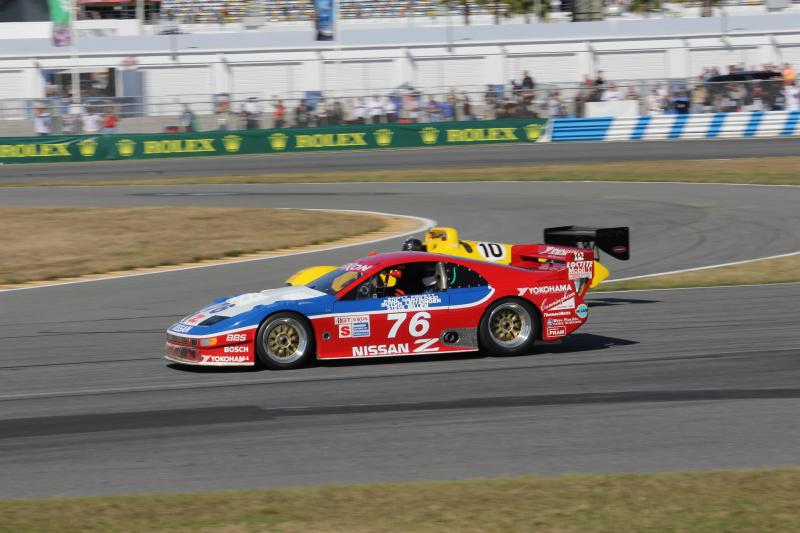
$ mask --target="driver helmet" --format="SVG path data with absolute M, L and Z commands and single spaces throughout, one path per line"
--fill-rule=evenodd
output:
M 405 240 L 403 244 L 401 249 L 404 251 L 424 251 L 425 248 L 421 240 L 413 238 L 410 238 Z

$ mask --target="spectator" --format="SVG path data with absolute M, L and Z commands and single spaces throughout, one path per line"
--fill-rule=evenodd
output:
M 689 100 L 685 92 L 679 92 L 671 102 L 671 106 L 675 114 L 679 114 L 680 115 L 689 113 Z
M 260 125 L 260 117 L 261 111 L 256 97 L 250 97 L 244 105 L 244 109 L 246 116 L 246 129 L 259 129 Z
M 301 100 L 295 110 L 295 123 L 297 127 L 308 127 L 310 118 L 310 111 L 304 100 Z
M 653 89 L 651 93 L 647 97 L 647 113 L 650 115 L 655 115 L 662 114 L 664 109 L 663 100 L 659 94 L 657 89 Z
M 62 115 L 62 132 L 65 133 L 70 133 L 70 134 L 78 132 L 78 117 L 69 111 Z
M 600 71 L 597 71 L 596 79 L 594 80 L 594 84 L 596 87 L 600 87 L 604 85 L 605 81 L 604 76 L 603 77 L 604 72 L 602 70 L 598 70 Z
M 441 109 L 439 103 L 436 101 L 435 96 L 431 96 L 426 106 L 425 111 L 427 115 L 429 122 L 436 122 L 441 120 Z
M 566 116 L 566 112 L 558 90 L 554 90 L 550 92 L 546 105 L 550 118 L 558 118 Z
M 625 100 L 639 100 L 639 96 L 637 92 L 635 87 L 632 85 L 630 85 L 625 96 Z
M 116 128 L 118 123 L 118 117 L 111 109 L 107 109 L 103 117 L 103 124 L 105 133 L 112 134 L 116 132 Z
M 337 126 L 343 124 L 343 112 L 344 112 L 342 104 L 339 100 L 335 100 L 331 108 L 330 113 L 330 124 Z
M 351 98 L 347 98 L 342 107 L 342 119 L 345 125 L 355 124 L 355 111 L 353 101 Z
M 376 124 L 380 123 L 384 121 L 384 116 L 385 112 L 383 103 L 378 95 L 373 95 L 372 99 L 369 102 L 368 108 L 369 120 L 371 124 Z
M 366 124 L 368 115 L 368 110 L 363 99 L 358 99 L 355 107 L 353 112 L 354 122 L 356 124 Z
M 217 129 L 221 131 L 226 131 L 228 128 L 228 121 L 230 113 L 230 100 L 226 97 L 222 98 L 217 102 L 215 110 Z
M 441 115 L 441 119 L 445 121 L 451 121 L 455 119 L 455 108 L 453 98 L 451 95 L 447 95 L 440 105 L 439 108 Z
M 784 86 L 784 92 L 785 110 L 792 111 L 800 109 L 800 87 L 797 86 L 796 80 L 790 84 Z
M 324 99 L 320 99 L 317 105 L 315 110 L 316 114 L 317 125 L 321 126 L 325 126 L 329 125 L 329 117 L 327 104 Z
M 464 120 L 475 120 L 475 116 L 473 115 L 471 102 L 469 96 L 463 93 L 461 101 L 461 118 Z
M 282 100 L 278 100 L 274 106 L 273 116 L 274 124 L 274 128 L 281 128 L 285 127 L 285 115 L 286 111 Z
M 708 91 L 705 85 L 699 82 L 692 90 L 690 98 L 690 113 L 695 114 L 704 112 L 706 103 L 708 99 Z
M 796 72 L 789 63 L 784 63 L 782 72 L 785 85 L 793 85 L 797 77 Z
M 383 106 L 386 116 L 386 121 L 390 123 L 395 123 L 397 120 L 397 106 L 393 98 L 390 96 L 384 99 Z
M 521 83 L 521 87 L 528 91 L 532 91 L 535 87 L 534 79 L 530 76 L 528 71 L 523 71 L 523 78 Z
M 612 82 L 607 86 L 609 87 L 602 92 L 602 98 L 601 96 L 602 101 L 618 101 L 622 99 L 621 95 L 617 89 L 616 84 Z
M 52 134 L 52 118 L 50 113 L 45 106 L 37 106 L 34 119 L 34 127 L 35 133 L 39 136 L 46 136 Z
M 744 107 L 744 111 L 751 111 L 760 112 L 770 110 L 765 101 L 765 96 L 763 90 L 760 85 L 757 84 L 753 86 L 751 98 L 749 104 Z
M 83 113 L 82 117 L 83 125 L 82 127 L 83 133 L 90 134 L 95 134 L 100 132 L 102 123 L 102 117 L 90 108 Z
M 181 126 L 184 132 L 191 132 L 195 131 L 195 115 L 188 104 L 183 104 L 183 112 L 181 116 Z M 86 128 L 84 125 L 84 131 Z

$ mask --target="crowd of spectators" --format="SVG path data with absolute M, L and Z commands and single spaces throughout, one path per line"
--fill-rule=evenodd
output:
M 314 19 L 314 4 L 312 0 L 277 0 L 264 2 L 262 6 L 255 6 L 246 0 L 162 0 L 156 16 L 161 19 L 182 23 L 215 23 L 220 24 L 238 22 L 250 15 L 262 16 L 271 21 L 305 21 Z M 440 14 L 441 4 L 438 0 L 341 0 L 339 6 L 340 17 L 346 19 L 397 17 L 435 16 Z M 466 8 L 472 14 L 486 14 L 490 9 L 486 5 L 475 2 L 468 2 Z M 453 4 L 452 8 L 465 9 L 461 1 Z
M 428 122 L 517 118 L 584 117 L 587 105 L 593 102 L 637 101 L 640 114 L 651 115 L 749 111 L 800 110 L 800 87 L 795 69 L 787 63 L 779 67 L 770 64 L 746 71 L 742 66 L 729 66 L 724 74 L 718 68 L 706 68 L 695 80 L 659 83 L 644 82 L 626 83 L 607 80 L 603 71 L 598 71 L 594 77 L 586 76 L 578 87 L 538 85 L 527 70 L 507 85 L 487 85 L 483 92 L 467 92 L 451 89 L 444 94 L 427 94 L 410 87 L 393 91 L 389 95 L 374 94 L 369 97 L 332 98 L 319 94 L 304 99 L 261 101 L 254 97 L 240 102 L 232 101 L 229 95 L 215 101 L 213 119 L 197 117 L 190 104 L 184 104 L 178 125 L 170 126 L 169 131 L 221 130 Z M 51 134 L 57 121 L 62 133 L 116 132 L 119 116 L 112 105 L 67 106 L 56 110 L 40 104 L 34 108 L 34 132 L 39 135 Z M 562 93 L 571 93 L 568 99 Z
M 746 69 L 741 65 L 730 65 L 724 73 L 717 67 L 706 67 L 696 79 L 687 81 L 644 85 L 633 83 L 624 88 L 618 88 L 614 82 L 606 82 L 602 71 L 598 72 L 595 78 L 585 77 L 574 99 L 574 116 L 583 116 L 587 102 L 634 100 L 640 102 L 641 114 L 655 115 L 662 114 L 679 114 L 719 112 L 795 110 L 800 108 L 800 87 L 797 83 L 796 71 L 789 63 L 780 66 L 765 64 L 757 68 Z M 563 116 L 557 114 L 549 116 Z

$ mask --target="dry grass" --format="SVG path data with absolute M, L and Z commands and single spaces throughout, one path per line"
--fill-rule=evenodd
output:
M 147 179 L 86 180 L 79 182 L 47 182 L 16 184 L 21 186 L 40 185 L 140 185 L 155 184 L 284 183 L 288 182 L 305 183 L 377 182 L 396 181 L 416 182 L 437 181 L 495 181 L 499 180 L 544 181 L 584 180 L 591 181 L 672 181 L 702 183 L 730 183 L 800 185 L 800 157 L 784 157 L 746 158 L 723 160 L 614 162 L 609 163 L 526 165 L 477 168 L 384 170 L 332 172 L 280 173 L 257 175 L 230 175 L 203 177 L 170 177 Z M 630 150 L 637 149 L 633 143 Z
M 622 290 L 697 287 L 727 285 L 761 284 L 795 282 L 800 282 L 800 254 L 787 257 L 757 261 L 744 264 L 669 275 L 657 276 L 627 281 L 607 281 L 602 284 L 599 290 Z
M 0 501 L 0 531 L 18 533 L 52 531 L 57 532 L 262 532 L 451 532 L 467 533 L 508 531 L 575 532 L 666 531 L 788 532 L 800 530 L 800 468 L 758 470 L 592 476 L 531 477 L 477 480 L 242 491 L 175 495 L 147 495 L 8 501 Z
M 0 264 L 0 284 L 13 284 L 36 280 L 45 280 L 145 267 L 177 264 L 331 241 L 382 229 L 386 222 L 385 218 L 358 214 L 254 208 L 208 207 L 167 207 L 82 208 L 70 207 L 0 208 L 0 218 L 3 222 L 2 250 L 4 259 Z

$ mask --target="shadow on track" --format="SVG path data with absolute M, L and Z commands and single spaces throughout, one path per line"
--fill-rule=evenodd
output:
M 512 357 L 517 358 L 533 357 L 544 354 L 589 352 L 620 346 L 638 345 L 638 341 L 594 334 L 576 333 L 567 338 L 561 343 L 549 343 L 536 345 L 531 353 Z M 308 366 L 326 367 L 371 366 L 402 365 L 425 362 L 444 361 L 456 361 L 487 358 L 503 358 L 503 356 L 496 356 L 480 351 L 474 352 L 432 355 L 405 356 L 377 358 L 330 360 L 318 360 L 310 362 Z M 271 371 L 263 367 L 210 367 L 182 365 L 172 363 L 165 365 L 170 369 L 190 373 L 226 373 Z

